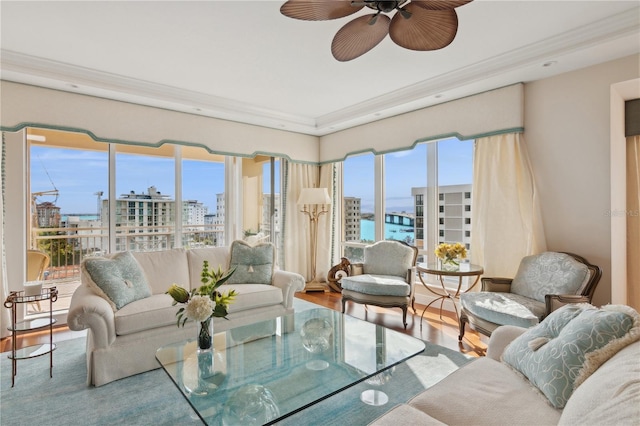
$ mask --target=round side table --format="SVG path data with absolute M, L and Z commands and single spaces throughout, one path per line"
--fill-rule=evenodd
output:
M 427 308 L 437 301 L 440 301 L 440 318 L 442 319 L 443 302 L 447 299 L 451 300 L 453 304 L 457 320 L 459 323 L 459 315 L 456 303 L 456 300 L 459 296 L 461 292 L 462 281 L 463 277 L 475 277 L 473 284 L 466 289 L 465 292 L 471 290 L 478 282 L 484 271 L 482 266 L 471 264 L 461 264 L 459 270 L 449 270 L 443 269 L 439 263 L 417 263 L 416 268 L 420 281 L 426 289 L 437 297 L 428 304 L 423 311 L 421 316 L 420 325 L 422 330 L 422 321 Z M 442 291 L 434 289 L 426 284 L 423 278 L 423 274 L 434 275 L 438 277 Z M 458 284 L 455 290 L 446 288 L 444 281 L 444 277 L 458 277 Z

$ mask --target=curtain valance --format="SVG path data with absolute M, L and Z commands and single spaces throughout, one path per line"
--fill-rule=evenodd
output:
M 97 141 L 138 145 L 159 146 L 165 143 L 174 143 L 184 145 L 201 146 L 216 154 L 252 157 L 259 154 L 289 158 L 296 161 L 318 163 L 318 137 L 180 112 L 32 86 L 4 81 L 0 81 L 2 114 L 0 123 L 3 131 L 16 131 L 26 127 L 35 127 L 74 131 L 88 134 Z

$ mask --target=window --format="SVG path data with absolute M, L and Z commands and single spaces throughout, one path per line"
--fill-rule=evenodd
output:
M 176 225 L 175 162 L 175 151 L 173 146 L 169 145 L 153 148 L 119 144 L 115 146 L 116 156 L 116 174 L 115 222 L 120 224 L 113 253 L 127 250 L 138 251 L 148 251 L 168 249 L 176 247 L 175 233 Z M 132 237 L 130 230 L 134 233 L 139 230 L 144 230 Z M 102 216 L 108 219 L 108 214 Z
M 223 222 L 219 221 L 217 213 L 219 209 L 217 195 L 225 192 L 225 173 L 224 156 L 209 153 L 205 148 L 180 146 L 182 163 L 182 247 L 200 247 L 221 246 L 225 245 Z
M 54 311 L 67 308 L 68 300 L 79 283 L 72 285 L 58 285 L 62 281 L 66 283 L 78 274 L 78 267 L 83 257 L 103 254 L 108 248 L 108 242 L 100 221 L 101 211 L 107 202 L 104 196 L 108 190 L 108 145 L 96 143 L 87 136 L 74 133 L 27 129 L 29 161 L 30 205 L 29 211 L 30 215 L 27 248 L 43 251 L 49 255 L 50 263 L 44 274 L 45 287 L 58 286 L 59 296 L 53 307 Z M 27 316 L 36 313 L 34 304 L 27 304 Z M 41 307 L 48 310 L 49 304 L 44 302 Z
M 415 230 L 415 218 L 424 216 L 424 194 L 413 189 L 423 186 L 426 166 L 424 159 L 426 155 L 426 147 L 423 143 L 410 150 L 396 152 L 384 155 L 384 192 L 385 196 L 384 203 L 385 216 L 384 231 L 384 239 L 403 241 L 412 245 L 416 245 Z M 416 204 L 419 199 L 422 205 Z
M 50 267 L 44 272 L 48 286 L 57 285 L 59 292 L 58 301 L 54 303 L 54 310 L 68 309 L 68 301 L 80 282 L 79 265 L 84 257 L 126 250 L 159 250 L 181 246 L 192 247 L 224 244 L 224 234 L 220 231 L 224 226 L 225 157 L 212 154 L 201 148 L 166 144 L 158 148 L 96 142 L 84 134 L 28 128 L 29 175 L 31 204 L 27 247 L 43 250 L 51 257 Z M 182 159 L 182 173 L 178 176 L 176 164 L 178 158 Z M 116 195 L 114 200 L 109 200 L 110 187 Z M 114 153 L 115 163 L 110 165 L 110 152 Z M 110 183 L 109 169 L 116 171 Z M 110 218 L 110 210 L 116 211 L 114 217 Z
M 344 230 L 343 239 L 347 242 L 375 242 L 374 188 L 374 154 L 361 154 L 345 158 L 343 170 L 344 218 L 343 226 Z M 362 260 L 362 249 L 346 246 L 344 252 L 345 256 L 355 261 Z

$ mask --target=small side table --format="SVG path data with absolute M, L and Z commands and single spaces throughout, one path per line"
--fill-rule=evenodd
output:
M 11 354 L 7 357 L 12 360 L 12 388 L 15 383 L 15 377 L 17 373 L 17 361 L 20 360 L 33 358 L 49 354 L 50 358 L 50 377 L 52 377 L 53 361 L 53 351 L 57 348 L 53 342 L 52 333 L 53 325 L 57 321 L 53 318 L 52 309 L 53 302 L 57 301 L 58 291 L 56 287 L 42 289 L 41 293 L 33 296 L 26 296 L 24 291 L 11 292 L 5 301 L 4 306 L 11 309 L 12 317 L 12 321 L 11 326 L 7 328 L 12 332 L 12 347 Z M 49 299 L 49 317 L 28 320 L 17 322 L 17 306 L 20 304 L 37 302 Z M 17 333 L 46 328 L 49 327 L 49 342 L 44 344 L 34 345 L 21 348 L 17 348 Z
M 421 317 L 420 326 L 422 329 L 422 321 L 427 308 L 436 301 L 440 301 L 440 317 L 442 320 L 442 311 L 444 300 L 448 299 L 452 301 L 457 319 L 459 323 L 459 314 L 456 304 L 456 300 L 461 293 L 462 277 L 475 277 L 473 284 L 466 289 L 465 292 L 471 290 L 478 282 L 481 276 L 484 272 L 483 267 L 472 264 L 461 264 L 460 269 L 451 271 L 442 269 L 440 263 L 425 264 L 427 263 L 418 263 L 416 267 L 420 281 L 427 290 L 438 296 L 428 304 L 423 311 Z M 433 289 L 426 284 L 423 278 L 423 274 L 437 275 L 443 291 Z M 447 276 L 458 277 L 458 284 L 455 292 L 445 287 L 444 278 Z

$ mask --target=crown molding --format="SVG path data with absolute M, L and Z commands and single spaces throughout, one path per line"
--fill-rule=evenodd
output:
M 96 70 L 6 50 L 0 50 L 0 66 L 1 78 L 5 80 L 155 107 L 306 134 L 320 136 L 365 123 L 443 102 L 435 96 L 449 91 L 446 101 L 459 97 L 523 81 L 512 72 L 539 65 L 550 58 L 556 58 L 636 34 L 640 41 L 640 7 L 598 21 L 464 67 L 319 117 L 308 117 L 290 114 L 229 99 Z M 492 78 L 511 75 L 511 80 L 504 79 L 497 83 Z M 593 57 L 593 64 L 603 60 L 598 57 Z M 628 54 L 637 53 L 637 47 Z M 546 70 L 544 77 L 552 75 Z
M 317 118 L 317 128 L 335 127 L 355 118 L 369 116 L 391 108 L 395 108 L 410 104 L 414 106 L 416 101 L 423 100 L 425 106 L 436 103 L 434 96 L 450 90 L 462 87 L 496 76 L 534 65 L 540 65 L 549 58 L 555 58 L 597 45 L 609 41 L 637 33 L 640 41 L 640 7 L 634 10 L 611 16 L 598 22 L 575 29 L 484 60 L 454 71 L 443 74 L 379 97 L 334 112 Z M 515 81 L 505 82 L 504 86 L 519 82 Z M 395 112 L 409 112 L 396 110 Z

